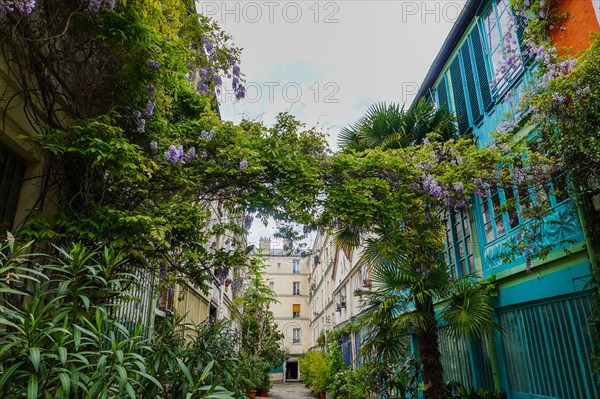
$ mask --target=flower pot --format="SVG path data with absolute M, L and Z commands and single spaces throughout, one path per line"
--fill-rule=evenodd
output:
M 260 393 L 260 397 L 267 397 L 267 391 L 263 390 L 261 390 Z
M 320 395 L 320 399 L 326 399 L 326 394 L 325 392 L 321 392 Z
M 256 395 L 257 391 L 255 390 L 249 390 L 248 395 L 249 399 L 255 399 L 256 397 Z

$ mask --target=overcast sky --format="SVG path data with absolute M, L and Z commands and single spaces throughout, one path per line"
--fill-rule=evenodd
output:
M 226 120 L 239 121 L 244 118 L 271 123 L 279 112 L 288 111 L 311 127 L 315 126 L 328 133 L 331 146 L 336 149 L 336 138 L 340 128 L 353 122 L 362 115 L 371 104 L 382 101 L 410 104 L 466 0 L 413 1 L 397 0 L 379 1 L 357 0 L 333 1 L 229 1 L 204 1 L 198 3 L 199 11 L 214 18 L 226 32 L 232 35 L 237 46 L 242 47 L 241 68 L 246 77 L 247 99 L 235 103 L 230 93 L 224 92 L 220 96 L 222 117 Z M 273 230 L 255 222 L 248 243 L 257 243 L 259 237 L 272 235 Z

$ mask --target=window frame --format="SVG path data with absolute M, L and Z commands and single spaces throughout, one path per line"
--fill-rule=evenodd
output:
M 503 47 L 506 34 L 503 30 L 507 26 L 502 26 L 503 16 L 507 13 L 513 17 L 509 0 L 492 0 L 481 14 L 478 23 L 483 36 L 482 42 L 484 50 L 487 67 L 490 72 L 488 76 L 495 77 L 497 66 L 500 62 L 494 64 L 494 55 L 498 50 L 502 56 L 501 60 L 505 60 Z M 510 72 L 508 76 L 504 77 L 501 83 L 490 88 L 492 97 L 497 102 L 511 89 L 525 71 L 526 60 L 524 58 L 522 51 L 523 47 L 519 40 L 517 32 L 515 32 L 516 50 L 519 55 L 519 67 Z M 498 38 L 498 44 L 494 50 L 491 49 L 490 38 L 490 31 L 495 28 Z M 492 27 L 488 27 L 487 18 L 491 11 L 494 15 L 494 23 Z M 498 2 L 505 5 L 504 13 L 499 14 L 498 7 Z
M 299 345 L 301 344 L 301 340 L 302 332 L 301 328 L 293 328 L 292 333 L 292 343 L 295 345 Z

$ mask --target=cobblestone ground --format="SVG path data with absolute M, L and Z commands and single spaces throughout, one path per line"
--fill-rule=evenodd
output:
M 272 388 L 269 392 L 269 397 L 275 399 L 314 399 L 310 392 L 303 383 L 297 382 L 291 383 L 278 383 L 274 384 Z

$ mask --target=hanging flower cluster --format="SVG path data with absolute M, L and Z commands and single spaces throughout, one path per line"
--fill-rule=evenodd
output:
M 223 78 L 225 77 L 231 80 L 232 87 L 236 100 L 242 100 L 245 96 L 245 88 L 241 81 L 241 71 L 234 50 L 230 48 L 222 49 L 219 48 L 223 46 L 217 46 L 207 39 L 203 38 L 198 54 L 202 65 L 211 65 L 211 67 L 204 67 L 194 68 L 190 66 L 190 70 L 188 75 L 191 80 L 196 82 L 196 90 L 201 94 L 208 93 L 213 87 L 217 93 L 221 92 L 224 83 Z M 221 56 L 218 55 L 221 51 Z
M 92 14 L 96 14 L 103 8 L 106 10 L 110 11 L 114 9 L 115 5 L 115 1 L 113 0 L 89 0 L 88 5 L 88 9 Z
M 503 58 L 496 67 L 495 75 L 493 76 L 489 87 L 492 89 L 498 86 L 505 81 L 508 76 L 522 66 L 522 63 L 519 46 L 517 42 L 517 35 L 518 25 L 517 18 L 511 14 L 507 26 L 507 31 L 504 36 L 502 49 L 503 53 Z
M 5 15 L 9 13 L 17 12 L 23 15 L 31 15 L 34 9 L 36 4 L 36 0 L 0 0 L 0 12 Z
M 170 145 L 168 150 L 164 154 L 164 159 L 174 165 L 178 163 L 186 163 L 190 162 L 194 159 L 196 152 L 195 147 L 190 147 L 187 152 L 184 152 L 184 149 L 182 145 Z

